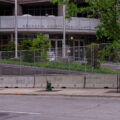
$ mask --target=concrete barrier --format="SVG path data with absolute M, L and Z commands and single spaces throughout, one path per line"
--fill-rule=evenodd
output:
M 0 87 L 26 87 L 24 88 L 31 87 L 42 88 L 46 87 L 46 81 L 47 81 L 51 82 L 53 87 L 58 88 L 62 88 L 60 87 L 67 88 L 99 88 L 116 88 L 117 86 L 117 75 L 115 74 L 98 74 L 76 75 L 68 74 L 70 75 L 63 75 L 59 74 L 55 75 L 51 74 L 53 75 L 38 75 L 34 77 L 35 76 L 0 76 Z
M 0 79 L 0 87 L 26 87 L 24 88 L 29 87 L 34 87 L 34 78 L 31 76 L 1 76 Z

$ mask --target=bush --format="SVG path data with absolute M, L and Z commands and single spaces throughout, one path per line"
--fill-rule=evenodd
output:
M 32 50 L 38 51 L 37 50 L 40 52 L 38 56 L 40 56 L 40 60 L 43 61 L 47 61 L 48 60 L 48 56 L 47 52 L 48 50 L 51 46 L 49 42 L 49 39 L 43 36 L 43 34 L 38 34 L 34 40 L 33 38 L 32 45 Z
M 103 60 L 107 60 L 113 62 L 120 62 L 120 41 L 113 41 L 113 43 L 109 44 L 103 48 L 102 52 L 101 50 L 101 55 Z
M 28 62 L 33 63 L 34 61 L 34 51 L 30 50 L 28 51 L 21 51 L 21 60 L 24 62 Z
M 88 45 L 86 56 L 87 57 L 87 61 L 88 65 L 89 65 L 95 68 L 99 68 L 100 66 L 100 58 L 99 45 L 94 43 L 90 44 L 92 45 Z

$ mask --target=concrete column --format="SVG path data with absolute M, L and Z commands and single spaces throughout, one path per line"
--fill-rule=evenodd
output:
M 21 16 L 23 11 L 22 8 L 22 6 L 18 4 L 18 11 L 17 9 L 18 13 L 18 16 Z
M 58 16 L 63 16 L 63 6 L 59 5 L 58 6 Z
M 14 34 L 12 32 L 10 36 L 10 41 L 14 41 Z
M 62 57 L 65 58 L 66 56 L 66 22 L 65 17 L 66 13 L 65 15 L 66 6 L 64 4 L 63 9 L 63 35 L 62 48 Z
M 22 15 L 23 9 L 22 11 L 22 6 L 18 4 L 17 7 L 17 15 L 20 16 Z M 15 6 L 13 9 L 13 15 L 15 15 Z

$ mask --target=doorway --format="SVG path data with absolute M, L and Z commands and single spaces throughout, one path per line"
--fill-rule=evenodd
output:
M 77 61 L 82 61 L 84 58 L 84 43 L 85 45 L 84 40 L 74 40 L 73 43 L 73 52 L 74 60 Z

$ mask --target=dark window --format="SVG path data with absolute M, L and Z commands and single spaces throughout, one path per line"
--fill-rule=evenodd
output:
M 0 6 L 0 16 L 12 16 L 12 7 L 8 6 Z
M 33 16 L 45 16 L 46 14 L 50 15 L 54 15 L 57 16 L 58 14 L 58 6 L 57 5 L 49 4 L 45 4 L 41 5 L 37 5 L 27 6 L 23 6 L 23 14 L 29 14 Z

